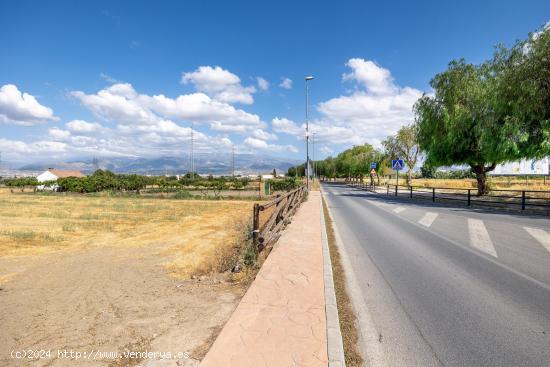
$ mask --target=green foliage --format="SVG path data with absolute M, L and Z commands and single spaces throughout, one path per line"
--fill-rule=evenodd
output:
M 524 158 L 540 158 L 550 154 L 550 30 L 542 30 L 537 36 L 517 43 L 510 51 L 501 47 L 492 59 L 479 65 L 468 64 L 464 60 L 452 61 L 447 70 L 435 76 L 430 83 L 435 92 L 434 97 L 425 95 L 415 104 L 415 109 L 419 131 L 419 145 L 427 154 L 426 163 L 433 166 L 464 164 L 469 165 L 476 176 L 478 183 L 478 194 L 487 193 L 486 173 L 494 169 L 497 164 Z
M 421 176 L 424 178 L 435 178 L 436 173 L 436 169 L 435 167 L 424 164 L 420 169 L 421 172 Z
M 327 159 L 315 162 L 318 176 L 327 178 L 346 177 L 350 176 L 355 177 L 361 177 L 370 174 L 370 163 L 377 162 L 377 172 L 382 172 L 385 162 L 387 162 L 386 156 L 380 151 L 368 144 L 355 146 L 342 152 L 335 157 L 328 157 Z M 288 173 L 289 176 L 294 176 L 294 173 L 298 173 L 298 176 L 304 176 L 304 164 L 298 166 L 289 168 Z
M 282 179 L 274 179 L 266 181 L 268 182 L 270 186 L 272 191 L 290 191 L 299 187 L 304 184 L 302 182 L 299 178 L 293 177 L 286 177 Z
M 382 143 L 385 149 L 387 157 L 390 159 L 403 159 L 408 168 L 407 177 L 407 182 L 410 182 L 412 175 L 412 171 L 416 164 L 418 158 L 419 150 L 417 135 L 417 126 L 413 124 L 414 125 L 405 126 L 401 127 L 395 136 L 388 136 Z
M 6 186 L 10 187 L 14 187 L 21 188 L 28 186 L 37 186 L 38 184 L 36 177 L 21 177 L 23 178 L 18 178 L 4 179 L 3 182 Z

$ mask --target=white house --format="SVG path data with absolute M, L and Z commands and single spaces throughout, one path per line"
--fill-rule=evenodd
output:
M 36 177 L 39 183 L 42 182 L 55 181 L 60 178 L 73 177 L 86 177 L 82 172 L 75 170 L 61 170 L 50 168 Z M 45 185 L 39 185 L 36 187 L 40 190 L 44 190 L 46 188 Z M 57 189 L 57 184 L 49 187 L 47 188 L 53 190 Z

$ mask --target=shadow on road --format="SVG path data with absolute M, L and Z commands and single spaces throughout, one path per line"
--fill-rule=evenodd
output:
M 321 185 L 326 188 L 336 188 L 340 189 L 344 188 L 349 191 L 339 195 L 343 196 L 361 198 L 379 202 L 411 204 L 419 207 L 428 208 L 432 208 L 436 207 L 449 209 L 454 212 L 469 213 L 492 214 L 501 215 L 510 218 L 525 218 L 540 219 L 549 218 L 550 214 L 546 211 L 530 210 L 528 209 L 523 211 L 518 209 L 492 206 L 466 206 L 466 203 L 462 203 L 457 201 L 440 201 L 432 202 L 431 197 L 426 199 L 417 197 L 412 198 L 401 196 L 388 195 L 384 193 L 368 191 L 364 189 L 349 186 L 344 183 L 334 182 L 325 182 Z M 444 199 L 436 199 L 439 200 L 446 200 Z

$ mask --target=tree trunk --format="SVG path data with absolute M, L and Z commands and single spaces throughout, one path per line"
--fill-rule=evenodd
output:
M 486 178 L 486 173 L 483 171 L 478 171 L 480 172 L 475 172 L 476 176 L 477 183 L 477 187 L 478 193 L 477 191 L 478 196 L 485 195 L 488 191 L 487 183 Z
M 409 169 L 407 173 L 407 185 L 409 186 L 411 185 L 412 177 L 412 169 Z
M 479 196 L 484 195 L 488 193 L 489 189 L 487 181 L 487 172 L 493 171 L 496 166 L 496 163 L 492 163 L 490 166 L 486 167 L 483 165 L 475 165 L 471 166 L 472 172 L 476 175 L 477 185 L 477 191 L 478 189 L 477 195 Z

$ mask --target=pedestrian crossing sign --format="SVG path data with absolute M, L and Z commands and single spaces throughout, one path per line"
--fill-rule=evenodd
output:
M 404 164 L 402 159 L 394 159 L 396 160 L 392 160 L 392 168 L 397 171 L 403 169 Z

